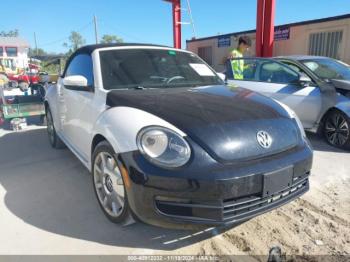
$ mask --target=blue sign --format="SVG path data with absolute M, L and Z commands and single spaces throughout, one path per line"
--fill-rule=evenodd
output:
M 282 28 L 280 27 L 276 27 L 274 33 L 274 40 L 276 41 L 285 40 L 289 40 L 290 38 L 290 27 L 286 27 Z
M 231 37 L 229 36 L 221 36 L 219 37 L 218 38 L 218 47 L 221 48 L 226 47 L 230 47 L 231 45 Z

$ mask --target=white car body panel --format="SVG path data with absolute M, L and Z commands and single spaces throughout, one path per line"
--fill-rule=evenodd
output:
M 106 105 L 107 90 L 103 89 L 102 76 L 100 66 L 99 51 L 103 50 L 126 49 L 149 48 L 164 49 L 157 47 L 118 47 L 97 49 L 91 55 L 93 63 L 94 83 L 94 92 L 79 91 L 71 90 L 64 88 L 63 79 L 59 78 L 57 84 L 50 87 L 46 95 L 46 102 L 50 108 L 57 134 L 67 146 L 91 172 L 91 146 L 94 138 L 97 134 L 105 137 L 112 146 L 116 153 L 120 153 L 137 150 L 136 138 L 137 134 L 143 127 L 150 126 L 161 126 L 171 129 L 182 136 L 186 136 L 186 134 L 171 124 L 158 117 L 144 111 L 134 108 L 127 107 L 109 108 Z M 166 51 L 170 48 L 164 48 Z
M 111 143 L 116 153 L 122 153 L 137 150 L 136 138 L 139 131 L 146 126 L 160 126 L 168 128 L 176 132 L 180 135 L 184 137 L 186 134 L 171 124 L 160 118 L 142 110 L 129 107 L 118 107 L 114 108 L 111 108 L 102 113 L 100 117 L 97 121 L 93 129 L 94 133 L 93 136 L 100 134 L 104 135 L 107 140 Z M 118 138 L 124 138 L 119 140 Z

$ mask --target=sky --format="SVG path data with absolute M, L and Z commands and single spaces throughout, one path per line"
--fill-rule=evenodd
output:
M 172 45 L 172 24 L 171 5 L 161 0 L 61 0 L 57 1 L 47 0 L 17 0 L 11 2 L 11 7 L 7 10 L 16 10 L 16 12 L 9 11 L 2 12 L 0 23 L 0 31 L 18 29 L 21 36 L 29 41 L 30 45 L 34 48 L 34 32 L 36 32 L 38 47 L 50 52 L 63 52 L 67 51 L 63 43 L 68 41 L 69 33 L 74 30 L 81 33 L 87 44 L 95 43 L 93 16 L 96 15 L 99 35 L 108 34 L 114 34 L 123 38 L 125 42 L 136 42 Z M 256 10 L 257 0 L 190 0 L 195 25 L 197 33 L 197 38 L 254 29 L 256 25 Z M 275 24 L 277 25 L 345 14 L 350 14 L 350 0 L 276 0 L 276 13 Z M 193 37 L 191 26 L 185 25 L 183 29 L 183 47 L 185 47 L 185 40 Z M 188 13 L 183 11 L 183 21 L 189 21 Z M 187 0 L 182 0 L 183 9 L 187 7 Z

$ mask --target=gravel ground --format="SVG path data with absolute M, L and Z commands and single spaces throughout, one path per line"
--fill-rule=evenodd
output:
M 308 135 L 315 149 L 313 174 L 311 178 L 311 190 L 300 199 L 274 211 L 251 220 L 235 228 L 211 228 L 205 231 L 195 232 L 164 229 L 137 223 L 131 226 L 122 227 L 111 224 L 103 215 L 94 196 L 90 176 L 77 159 L 67 150 L 54 150 L 48 145 L 45 128 L 32 125 L 26 131 L 13 132 L 0 127 L 0 254 L 102 254 L 107 255 L 118 254 L 157 255 L 161 254 L 180 255 L 250 255 L 249 261 L 264 261 L 259 255 L 266 255 L 271 247 L 280 246 L 286 255 L 350 255 L 350 154 L 333 148 L 327 145 L 315 135 Z

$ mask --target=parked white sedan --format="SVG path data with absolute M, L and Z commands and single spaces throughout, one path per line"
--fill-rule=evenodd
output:
M 347 84 L 343 80 L 338 80 L 338 86 L 335 86 L 334 81 L 325 81 L 306 68 L 297 70 L 297 66 L 290 66 L 290 59 L 284 58 L 277 59 L 255 58 L 238 58 L 227 62 L 226 78 L 229 84 L 246 88 L 261 93 L 278 101 L 288 106 L 296 112 L 306 130 L 322 134 L 328 143 L 336 147 L 346 149 L 350 149 L 350 100 L 345 93 L 340 91 L 339 83 L 343 85 Z M 236 79 L 232 70 L 231 62 L 238 62 L 244 66 L 243 75 Z M 343 70 L 347 70 L 350 76 L 350 68 L 343 65 Z M 289 61 L 288 65 L 281 62 Z M 308 62 L 312 58 L 308 57 Z

